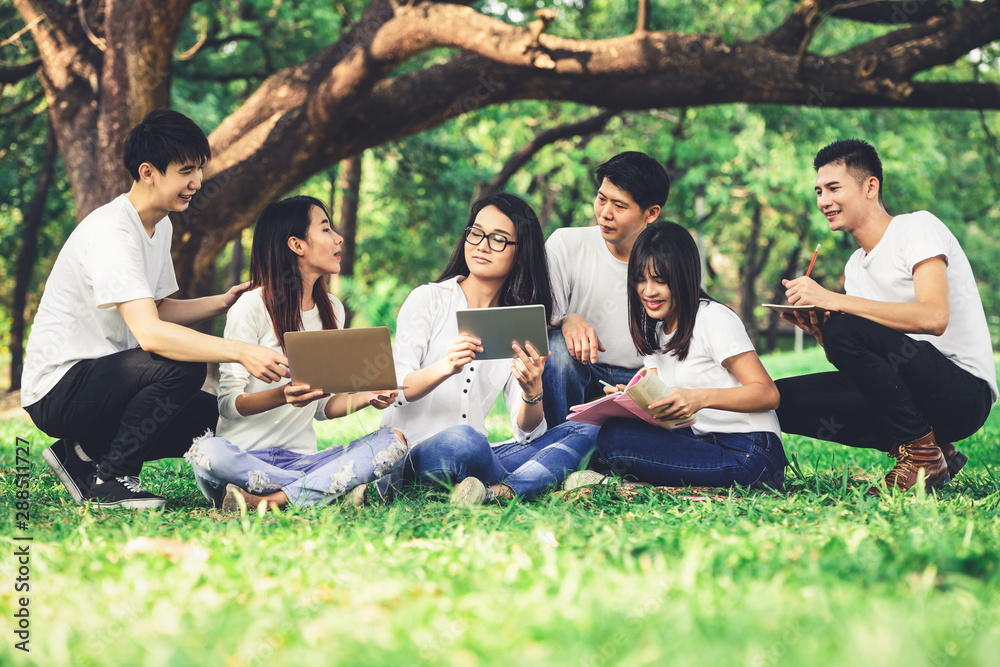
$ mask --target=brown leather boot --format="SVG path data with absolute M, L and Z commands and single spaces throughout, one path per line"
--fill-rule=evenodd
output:
M 895 453 L 889 453 L 897 459 L 895 466 L 885 477 L 885 485 L 887 489 L 894 487 L 904 491 L 908 490 L 916 484 L 919 470 L 923 469 L 926 489 L 940 488 L 950 481 L 947 464 L 940 448 L 935 440 L 933 430 L 917 440 L 899 445 Z M 868 495 L 877 495 L 880 491 L 876 486 L 869 490 Z
M 957 449 L 952 443 L 938 443 L 947 464 L 949 475 L 953 478 L 956 476 L 968 461 L 968 457 Z

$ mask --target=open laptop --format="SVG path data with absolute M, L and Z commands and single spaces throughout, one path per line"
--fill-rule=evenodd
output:
M 473 335 L 481 340 L 485 352 L 477 353 L 476 358 L 484 360 L 495 359 L 509 359 L 515 355 L 510 345 L 516 341 L 523 349 L 525 341 L 529 341 L 542 357 L 549 354 L 547 325 L 544 306 L 540 305 L 518 306 L 456 310 L 459 334 Z
M 284 337 L 292 382 L 308 384 L 311 388 L 320 388 L 329 393 L 345 393 L 367 391 L 392 390 L 398 387 L 393 360 L 389 329 L 385 327 L 287 332 Z

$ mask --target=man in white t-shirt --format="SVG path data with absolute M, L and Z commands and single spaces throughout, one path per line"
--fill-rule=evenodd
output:
M 549 337 L 550 355 L 543 374 L 544 413 L 549 429 L 564 422 L 570 407 L 603 395 L 602 381 L 613 385 L 627 383 L 642 365 L 642 358 L 636 351 L 629 329 L 626 285 L 628 258 L 635 240 L 648 223 L 655 221 L 669 194 L 670 181 L 664 166 L 643 152 L 629 151 L 617 155 L 598 167 L 596 174 L 598 189 L 594 204 L 595 225 L 584 228 L 566 228 L 555 231 L 547 241 L 546 248 L 553 293 L 552 330 Z
M 820 151 L 815 160 L 817 201 L 832 230 L 850 233 L 860 246 L 845 266 L 845 295 L 827 291 L 807 276 L 783 281 L 790 304 L 814 305 L 828 312 L 785 317 L 816 337 L 837 371 L 776 380 L 782 399 L 777 413 L 783 431 L 859 447 L 881 449 L 897 460 L 885 479 L 885 486 L 907 490 L 916 484 L 921 470 L 928 489 L 944 486 L 968 459 L 952 444 L 975 433 L 982 426 L 998 396 L 995 367 L 987 323 L 971 267 L 956 238 L 940 220 L 925 210 L 891 217 L 882 202 L 882 165 L 874 148 L 864 141 L 853 139 L 834 142 Z
M 221 295 L 189 300 L 169 299 L 177 285 L 170 255 L 172 228 L 168 213 L 185 211 L 201 184 L 203 164 L 211 157 L 207 138 L 194 122 L 173 110 L 152 111 L 125 139 L 124 164 L 134 181 L 130 191 L 92 212 L 76 227 L 60 251 L 48 280 L 29 336 L 22 379 L 21 403 L 39 429 L 58 440 L 42 454 L 75 501 L 102 507 L 161 508 L 167 501 L 141 488 L 138 476 L 144 461 L 182 456 L 194 437 L 217 425 L 218 415 L 216 397 L 201 391 L 208 362 L 241 362 L 255 376 L 269 382 L 287 376 L 287 359 L 270 349 L 202 334 L 187 326 L 226 312 L 248 284 L 238 286 Z

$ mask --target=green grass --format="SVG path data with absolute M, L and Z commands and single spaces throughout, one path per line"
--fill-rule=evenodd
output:
M 339 505 L 263 517 L 233 518 L 205 508 L 184 464 L 156 463 L 143 476 L 149 487 L 171 498 L 167 511 L 136 512 L 88 510 L 72 503 L 39 456 L 49 441 L 23 421 L 0 422 L 2 483 L 0 615 L 4 616 L 0 664 L 83 665 L 661 665 L 992 665 L 1000 654 L 1000 452 L 1000 417 L 995 413 L 981 432 L 960 446 L 972 459 L 956 480 L 937 495 L 916 493 L 880 500 L 863 496 L 869 480 L 889 469 L 885 455 L 788 436 L 785 448 L 795 460 L 784 494 L 726 491 L 720 502 L 700 502 L 644 491 L 628 502 L 609 489 L 571 502 L 557 495 L 501 507 L 458 509 L 428 497 L 407 497 L 387 507 L 356 509 Z M 13 535 L 31 534 L 31 654 L 15 650 L 12 613 L 18 607 Z M 16 530 L 12 469 L 17 434 L 32 442 L 31 529 Z M 319 425 L 324 443 L 339 442 L 373 428 L 378 415 L 364 415 Z M 820 353 L 768 357 L 764 362 L 776 377 L 823 367 Z M 202 549 L 173 562 L 162 552 L 131 553 L 142 537 L 167 538 Z M 508 428 L 505 416 L 494 415 L 489 426 L 498 437 Z

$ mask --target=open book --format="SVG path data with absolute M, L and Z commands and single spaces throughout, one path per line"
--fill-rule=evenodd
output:
M 674 429 L 689 426 L 697 421 L 696 415 L 680 420 L 657 421 L 653 416 L 654 412 L 645 407 L 653 402 L 670 395 L 673 390 L 648 368 L 643 368 L 638 371 L 628 384 L 624 392 L 617 392 L 581 405 L 573 406 L 567 419 L 584 423 L 600 425 L 613 418 L 637 418 L 664 429 Z

